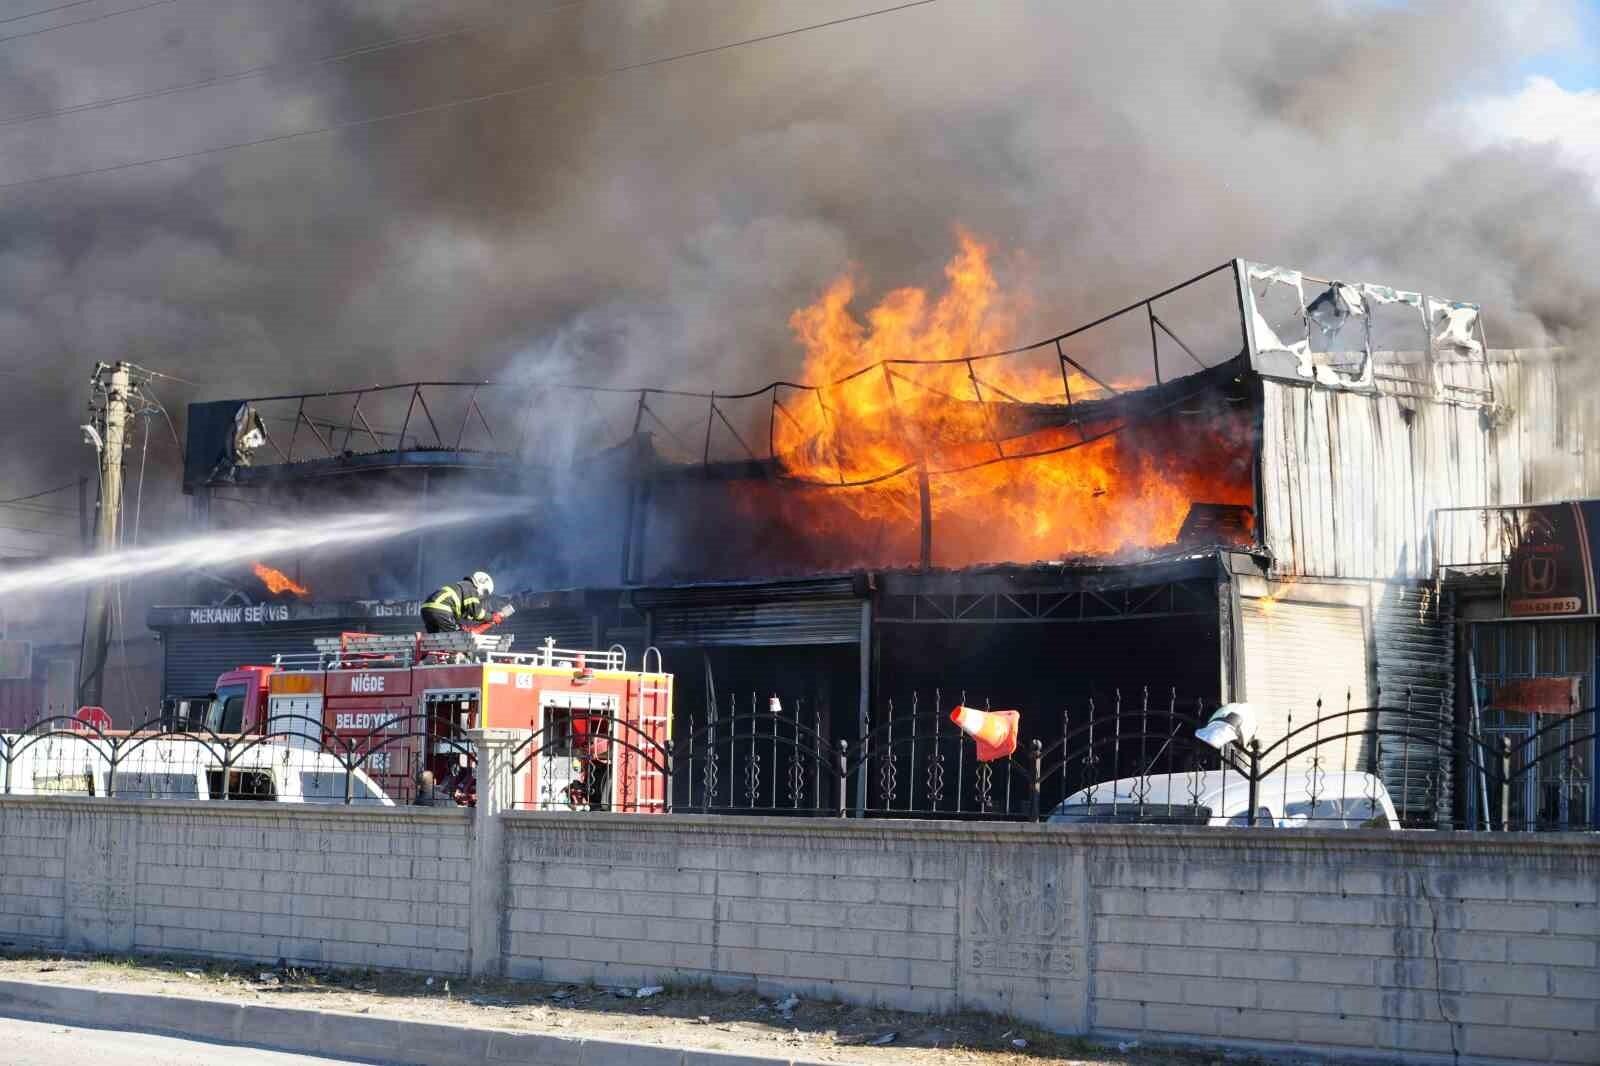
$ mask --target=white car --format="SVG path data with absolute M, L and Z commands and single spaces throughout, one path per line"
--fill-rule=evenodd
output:
M 109 760 L 110 744 L 93 735 L 50 735 L 38 738 L 13 734 L 0 736 L 0 745 L 15 751 L 6 780 L 11 795 L 83 795 L 134 799 L 211 800 L 223 798 L 225 784 L 228 798 L 287 803 L 344 804 L 347 773 L 336 757 L 320 749 L 279 742 L 261 742 L 237 752 L 225 783 L 219 754 L 205 742 L 180 737 L 126 738 L 113 776 Z M 356 804 L 390 806 L 395 804 L 367 774 L 358 768 L 349 781 L 351 801 Z
M 1212 770 L 1189 773 L 1157 774 L 1105 782 L 1069 795 L 1052 811 L 1048 821 L 1058 824 L 1113 822 L 1223 826 L 1249 825 L 1249 785 L 1246 778 L 1233 770 Z M 1261 780 L 1256 795 L 1257 826 L 1287 828 L 1400 828 L 1400 822 L 1383 782 L 1372 774 L 1353 771 L 1317 771 L 1314 779 L 1306 768 L 1291 768 L 1271 774 Z

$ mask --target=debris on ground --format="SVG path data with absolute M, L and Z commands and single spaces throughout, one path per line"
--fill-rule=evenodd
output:
M 228 1002 L 265 1002 L 284 1007 L 526 1032 L 559 1032 L 565 1037 L 619 1040 L 759 1058 L 778 1054 L 820 1063 L 908 1066 L 1209 1066 L 1220 1061 L 1217 1051 L 1202 1054 L 1162 1048 L 1141 1048 L 1137 1041 L 1107 1047 L 1018 1024 L 1016 1020 L 971 1013 L 935 1017 L 783 994 L 764 1000 L 754 992 L 718 992 L 704 986 L 632 986 L 618 991 L 612 988 L 373 971 L 312 970 L 279 960 L 275 969 L 244 968 L 188 957 L 74 957 L 0 949 L 0 977 Z

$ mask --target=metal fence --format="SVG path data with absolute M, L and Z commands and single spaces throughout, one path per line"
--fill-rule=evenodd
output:
M 319 719 L 293 714 L 274 714 L 266 731 L 242 734 L 220 734 L 202 724 L 162 716 L 125 731 L 102 729 L 72 717 L 54 716 L 39 720 L 20 732 L 0 735 L 0 773 L 6 795 L 66 795 L 175 800 L 242 800 L 341 805 L 386 806 L 421 802 L 442 805 L 470 802 L 475 794 L 475 755 L 469 740 L 442 715 L 379 714 L 362 729 L 334 731 Z
M 1316 712 L 1287 722 L 1283 735 L 1220 751 L 1194 735 L 1210 714 L 1204 703 L 1142 693 L 1062 712 L 1046 735 L 1023 736 L 1011 756 L 982 762 L 974 740 L 951 723 L 947 706 L 967 701 L 935 692 L 900 705 L 886 702 L 878 719 L 848 739 L 831 735 L 826 717 L 803 703 L 748 694 L 710 713 L 681 720 L 672 742 L 655 743 L 638 726 L 601 713 L 565 720 L 558 731 L 534 732 L 519 745 L 512 769 L 531 783 L 516 799 L 523 808 L 800 816 L 1092 821 L 1341 827 L 1452 828 L 1522 831 L 1592 828 L 1596 825 L 1594 707 L 1552 717 L 1523 740 L 1483 737 L 1440 716 L 1432 721 L 1405 702 Z M 1461 812 L 1446 806 L 1448 772 L 1460 778 Z M 665 783 L 658 792 L 642 785 L 652 780 Z
M 884 705 L 878 718 L 848 738 L 833 736 L 825 714 L 800 702 L 750 695 L 678 721 L 675 734 L 601 710 L 572 710 L 522 739 L 511 754 L 516 806 L 537 810 L 747 814 L 797 816 L 1352 827 L 1365 826 L 1512 831 L 1591 829 L 1597 825 L 1595 707 L 1543 716 L 1523 738 L 1492 736 L 1413 712 L 1408 703 L 1325 710 L 1288 725 L 1281 736 L 1217 749 L 1195 735 L 1210 713 L 1204 704 L 1144 693 L 1062 712 L 1043 733 L 1038 716 L 1026 717 L 1017 749 L 1007 757 L 982 762 L 974 739 L 951 723 L 946 707 L 968 702 L 938 692 Z M 0 738 L 4 794 L 297 802 L 339 805 L 473 804 L 477 761 L 471 740 L 445 716 L 400 714 L 337 731 L 315 718 L 275 714 L 267 732 L 228 736 L 168 716 L 127 731 L 104 730 L 59 715 Z M 1460 810 L 1446 807 L 1445 773 L 1454 773 Z

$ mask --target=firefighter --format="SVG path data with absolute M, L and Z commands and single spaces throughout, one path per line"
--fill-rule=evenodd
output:
M 497 623 L 510 615 L 515 609 L 510 605 L 490 616 L 484 605 L 484 599 L 493 593 L 494 584 L 490 574 L 479 570 L 468 577 L 441 587 L 423 605 L 420 612 L 427 633 L 462 631 L 464 622 L 478 626 Z
M 452 805 L 453 799 L 450 793 L 436 786 L 434 774 L 429 770 L 423 770 L 417 777 L 417 787 L 413 805 L 420 806 L 445 806 Z

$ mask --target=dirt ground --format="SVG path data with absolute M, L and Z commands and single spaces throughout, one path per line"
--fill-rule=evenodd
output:
M 87 958 L 0 950 L 0 979 L 87 985 L 126 991 L 284 1005 L 478 1027 L 641 1042 L 668 1046 L 881 1066 L 1040 1066 L 1059 1062 L 1092 1066 L 1202 1066 L 1256 1062 L 1253 1057 L 1157 1048 L 1101 1046 L 983 1015 L 922 1016 L 804 999 L 792 1005 L 748 994 L 725 994 L 698 987 L 668 987 L 644 998 L 592 987 L 489 980 L 451 979 L 392 973 L 290 969 L 177 957 Z

